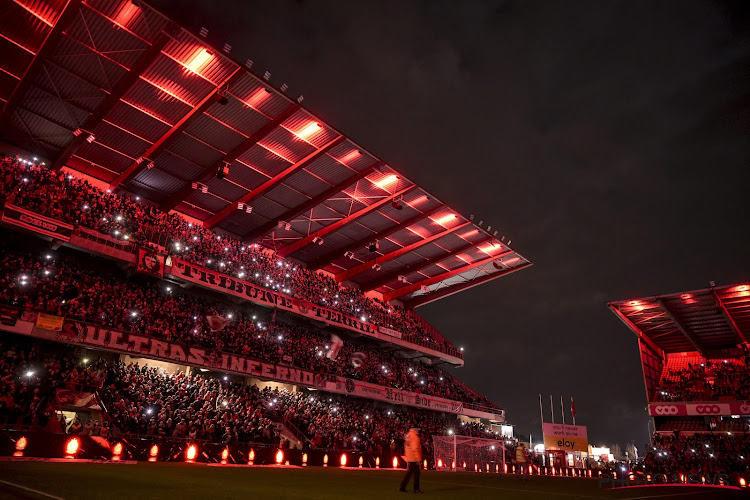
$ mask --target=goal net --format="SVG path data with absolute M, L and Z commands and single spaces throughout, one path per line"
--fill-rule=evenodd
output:
M 453 435 L 449 436 L 443 436 L 433 435 L 434 462 L 438 470 L 476 471 L 497 473 L 505 471 L 505 463 L 504 442 L 500 440 Z

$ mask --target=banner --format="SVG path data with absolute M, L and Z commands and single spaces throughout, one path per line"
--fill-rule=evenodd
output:
M 674 403 L 652 403 L 648 405 L 650 416 L 709 416 L 713 415 L 717 416 L 736 415 L 750 415 L 750 402 L 744 401 L 740 401 L 730 402 L 725 401 L 721 402 Z
M 2 221 L 14 225 L 18 226 L 49 236 L 68 242 L 73 233 L 74 226 L 49 218 L 10 204 L 6 204 L 2 216 Z
M 146 249 L 139 247 L 138 250 L 137 267 L 137 271 L 162 277 L 164 273 L 164 256 L 158 255 Z
M 64 318 L 52 315 L 48 315 L 43 313 L 39 313 L 35 324 L 36 328 L 44 329 L 45 330 L 58 331 L 58 332 L 62 330 Z
M 256 304 L 282 309 L 320 322 L 373 336 L 378 333 L 378 329 L 375 325 L 314 304 L 307 301 L 294 298 L 285 294 L 269 290 L 246 281 L 200 267 L 194 265 L 173 257 L 170 276 L 198 284 L 206 288 L 240 297 Z
M 587 430 L 586 426 L 567 425 L 551 423 L 543 423 L 544 442 L 546 450 L 560 450 L 570 452 L 576 451 L 583 452 L 588 452 L 588 447 Z
M 399 332 L 390 328 L 385 327 L 381 326 L 378 326 L 378 331 L 383 334 L 396 338 L 401 339 L 403 335 Z
M 56 400 L 61 407 L 68 408 L 86 409 L 95 410 L 102 410 L 98 403 L 95 393 L 69 390 L 57 388 L 56 393 Z
M 477 413 L 487 413 L 483 418 L 497 419 L 497 415 L 473 410 L 465 410 L 463 403 L 435 396 L 431 396 L 382 386 L 366 382 L 335 376 L 333 381 L 326 382 L 326 389 L 332 392 L 342 393 L 365 398 L 411 406 L 445 412 L 468 415 L 472 412 Z
M 16 323 L 21 316 L 21 309 L 6 305 L 0 305 L 0 324 L 8 326 L 15 326 Z
M 118 353 L 227 372 L 263 379 L 306 386 L 332 392 L 416 407 L 482 418 L 500 420 L 504 419 L 502 409 L 494 413 L 464 407 L 462 402 L 395 389 L 361 381 L 357 381 L 329 374 L 318 374 L 305 370 L 279 364 L 267 363 L 240 355 L 226 353 L 216 350 L 192 347 L 135 333 L 130 333 L 99 326 L 65 319 L 61 332 L 55 332 L 37 328 L 20 328 L 13 331 L 24 335 Z

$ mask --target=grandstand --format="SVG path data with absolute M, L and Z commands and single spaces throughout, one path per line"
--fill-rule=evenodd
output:
M 1 372 L 10 384 L 3 389 L 0 422 L 5 428 L 0 453 L 58 457 L 62 448 L 38 443 L 69 443 L 70 433 L 85 440 L 85 457 L 185 461 L 191 444 L 206 450 L 198 461 L 229 453 L 224 462 L 274 463 L 280 448 L 297 464 L 324 465 L 331 451 L 349 451 L 369 466 L 397 462 L 404 430 L 416 423 L 431 434 L 500 439 L 506 412 L 455 377 L 452 368 L 463 366 L 463 351 L 415 312 L 416 308 L 532 265 L 500 233 L 451 207 L 323 120 L 260 75 L 143 2 L 128 0 L 17 1 L 5 3 L 0 45 L 6 55 L 0 63 L 1 138 L 0 197 L 3 203 L 0 264 Z M 499 449 L 491 460 L 496 472 L 505 459 Z M 114 452 L 114 442 L 127 445 L 120 456 Z M 46 431 L 56 438 L 33 437 Z
M 750 362 L 747 339 L 750 334 L 750 284 L 738 284 L 637 299 L 609 302 L 609 308 L 637 335 L 648 405 L 648 411 L 653 420 L 654 438 L 650 455 L 654 468 L 683 466 L 702 468 L 723 466 L 731 470 L 744 470 L 750 462 Z

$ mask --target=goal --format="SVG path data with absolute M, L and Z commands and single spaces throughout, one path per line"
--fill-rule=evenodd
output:
M 504 441 L 491 439 L 452 435 L 453 436 L 443 436 L 433 435 L 434 462 L 437 469 L 442 470 L 488 472 L 505 472 L 505 464 Z

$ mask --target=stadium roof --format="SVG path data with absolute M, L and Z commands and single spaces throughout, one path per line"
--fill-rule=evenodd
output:
M 667 353 L 698 351 L 704 356 L 720 355 L 720 351 L 737 347 L 741 344 L 747 344 L 750 333 L 750 284 L 740 284 L 644 298 L 639 299 L 609 302 L 609 307 L 624 323 L 649 345 Z
M 110 184 L 110 189 L 137 194 L 163 207 L 203 221 L 206 226 L 274 248 L 280 254 L 334 274 L 339 281 L 348 281 L 414 307 L 530 266 L 531 262 L 510 248 L 501 237 L 459 213 L 322 120 L 268 82 L 268 77 L 252 74 L 250 61 L 242 65 L 143 2 L 127 0 L 15 0 L 4 3 L 0 24 L 0 49 L 6 54 L 0 63 L 0 98 L 3 102 L 2 130 L 4 139 L 54 162 L 56 169 L 65 166 Z M 226 165 L 230 169 L 225 177 L 216 174 Z

